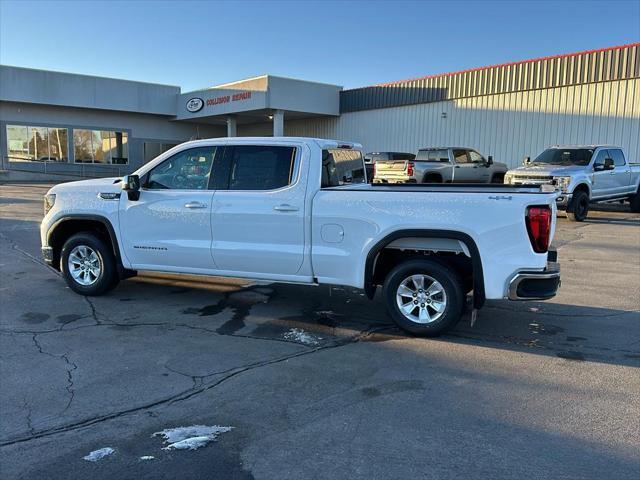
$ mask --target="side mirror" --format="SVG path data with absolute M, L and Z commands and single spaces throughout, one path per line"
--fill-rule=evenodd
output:
M 122 190 L 127 192 L 129 200 L 133 201 L 137 201 L 140 196 L 140 179 L 138 175 L 125 175 L 122 180 Z
M 594 164 L 594 171 L 599 171 L 612 170 L 615 168 L 614 165 L 614 161 L 610 158 L 606 158 L 603 164 Z
M 527 165 L 531 162 L 531 158 L 528 156 L 524 158 L 522 163 L 524 164 L 522 165 Z
M 490 156 L 488 156 L 487 161 L 487 166 L 489 166 L 493 165 L 494 161 L 493 163 L 493 158 L 490 154 Z
M 614 167 L 614 162 L 612 158 L 606 158 L 604 162 L 604 170 L 612 170 L 616 167 Z

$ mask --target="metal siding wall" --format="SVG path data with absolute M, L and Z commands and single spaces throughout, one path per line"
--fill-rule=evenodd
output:
M 341 113 L 458 99 L 462 98 L 551 88 L 598 82 L 640 78 L 640 44 L 634 44 L 626 47 L 530 61 L 431 77 L 342 91 L 340 95 L 340 109 Z
M 549 145 L 574 143 L 589 144 L 603 143 L 620 145 L 624 147 L 631 161 L 640 161 L 640 78 L 538 90 L 463 98 L 456 100 L 346 113 L 337 118 L 320 118 L 285 122 L 286 135 L 332 138 L 363 143 L 365 151 L 403 151 L 414 152 L 422 146 L 455 145 L 474 147 L 486 155 L 493 155 L 495 161 L 503 162 L 512 167 L 519 164 L 524 156 L 534 156 Z

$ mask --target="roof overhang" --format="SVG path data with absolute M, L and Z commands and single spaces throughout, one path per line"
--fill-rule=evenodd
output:
M 177 99 L 177 120 L 213 123 L 223 123 L 228 116 L 234 115 L 240 123 L 258 123 L 266 120 L 273 111 L 280 110 L 286 113 L 287 118 L 301 118 L 326 115 L 339 116 L 340 92 L 343 87 L 332 85 L 266 75 L 179 95 Z

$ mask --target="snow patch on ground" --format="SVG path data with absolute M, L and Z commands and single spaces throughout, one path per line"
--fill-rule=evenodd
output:
M 215 441 L 220 434 L 228 432 L 234 428 L 215 425 L 214 426 L 194 425 L 194 426 L 166 429 L 159 432 L 155 432 L 152 436 L 160 436 L 164 438 L 164 443 L 169 444 L 162 450 L 186 450 L 184 449 L 194 450 L 204 446 L 211 441 Z
M 153 456 L 142 456 L 138 458 L 141 460 L 144 461 L 152 460 L 156 458 Z
M 318 345 L 320 340 L 323 338 L 317 337 L 301 329 L 293 328 L 284 334 L 284 339 L 313 346 Z
M 115 453 L 114 449 L 110 447 L 105 447 L 91 452 L 87 455 L 83 457 L 84 460 L 92 462 L 96 462 L 100 460 L 105 457 Z

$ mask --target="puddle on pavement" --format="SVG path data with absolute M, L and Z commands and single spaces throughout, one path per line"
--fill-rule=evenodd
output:
M 529 329 L 532 334 L 549 335 L 555 335 L 561 333 L 565 331 L 564 329 L 558 326 L 548 324 L 536 323 L 529 323 Z
M 558 352 L 556 355 L 560 358 L 562 358 L 568 360 L 580 361 L 584 361 L 585 359 L 584 355 L 580 352 L 572 351 L 565 351 L 561 352 Z
M 49 319 L 50 315 L 45 313 L 35 312 L 28 312 L 23 314 L 20 318 L 23 322 L 30 324 L 37 324 L 42 323 Z

